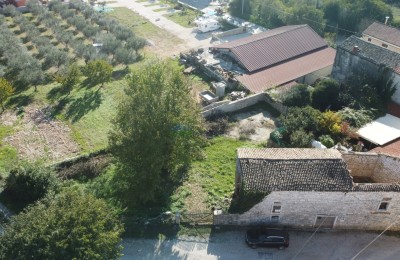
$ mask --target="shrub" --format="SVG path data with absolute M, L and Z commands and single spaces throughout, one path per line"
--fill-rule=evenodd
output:
M 329 80 L 323 80 L 318 83 L 312 92 L 311 96 L 312 98 L 312 106 L 317 109 L 323 111 L 327 109 L 336 110 L 340 109 L 339 101 L 339 97 L 340 87 L 339 83 L 333 80 L 327 79 Z
M 59 183 L 57 178 L 52 169 L 43 166 L 38 164 L 32 164 L 25 162 L 10 171 L 10 173 L 6 179 L 6 182 L 4 192 L 10 199 L 15 201 L 29 204 L 34 202 L 44 197 L 48 192 L 48 191 L 57 189 Z
M 228 117 L 224 116 L 215 116 L 206 121 L 206 127 L 205 125 L 206 131 L 206 135 L 209 137 L 225 134 L 229 128 L 229 122 Z
M 330 148 L 334 146 L 335 145 L 335 141 L 333 140 L 331 136 L 327 135 L 323 135 L 319 137 L 319 141 L 328 148 Z
M 329 134 L 335 136 L 339 135 L 340 134 L 341 124 L 341 120 L 340 116 L 336 113 L 332 111 L 325 111 L 319 118 L 319 123 L 320 129 L 322 133 Z
M 354 127 L 359 128 L 368 123 L 372 121 L 374 116 L 372 111 L 363 109 L 357 110 L 350 108 L 346 107 L 339 111 L 338 110 L 338 115 L 341 117 L 342 121 L 349 122 L 350 126 Z
M 290 143 L 292 147 L 301 148 L 309 148 L 311 147 L 311 143 L 314 137 L 314 135 L 310 132 L 308 133 L 302 129 L 301 129 L 294 131 L 290 136 Z
M 302 107 L 307 106 L 311 104 L 311 100 L 310 91 L 308 85 L 302 84 L 295 86 L 292 88 L 290 90 L 283 98 L 283 104 L 286 106 L 293 106 Z

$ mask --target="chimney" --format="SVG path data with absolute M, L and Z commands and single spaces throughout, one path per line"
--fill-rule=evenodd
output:
M 391 17 L 387 16 L 385 18 L 385 23 L 383 24 L 387 25 L 388 19 Z
M 351 50 L 355 53 L 358 53 L 360 50 L 358 46 L 356 45 L 352 47 L 354 48 Z

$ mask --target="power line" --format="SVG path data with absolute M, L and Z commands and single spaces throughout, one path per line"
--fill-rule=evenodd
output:
M 395 220 L 376 237 L 361 250 L 353 257 L 350 259 L 352 260 L 356 259 L 360 254 L 372 244 L 381 236 L 392 226 L 400 219 L 397 219 Z

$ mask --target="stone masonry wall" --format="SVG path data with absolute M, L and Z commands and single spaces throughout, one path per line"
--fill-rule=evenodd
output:
M 400 158 L 395 157 L 383 154 L 369 153 L 359 153 L 348 153 L 342 154 L 343 159 L 345 160 L 347 164 L 352 176 L 359 176 L 368 177 L 372 178 L 374 182 L 379 183 L 387 183 L 400 182 Z
M 280 226 L 302 228 L 313 228 L 316 222 L 317 216 L 330 216 L 335 218 L 333 229 L 383 230 L 399 218 L 400 210 L 400 193 L 394 192 L 307 192 L 281 191 L 277 191 L 270 194 L 261 202 L 244 214 L 219 215 L 214 218 L 215 224 L 224 225 L 243 225 L 266 224 L 273 226 Z M 388 201 L 389 205 L 388 209 L 384 211 L 377 210 L 382 200 Z M 275 203 L 280 203 L 281 207 L 280 213 L 272 213 L 272 208 Z M 390 230 L 400 230 L 400 221 L 390 228 Z M 271 220 L 271 216 L 279 216 L 279 221 L 275 223 Z

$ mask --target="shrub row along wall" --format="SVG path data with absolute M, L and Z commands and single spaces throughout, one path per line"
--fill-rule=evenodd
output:
M 258 93 L 241 99 L 229 102 L 221 102 L 221 105 L 217 106 L 211 106 L 210 104 L 210 109 L 205 110 L 201 113 L 204 117 L 208 117 L 213 115 L 231 113 L 245 108 L 254 105 L 259 102 L 265 102 L 272 106 L 275 109 L 281 113 L 286 113 L 287 108 L 280 103 L 276 102 L 265 93 Z
M 368 153 L 355 152 L 353 153 L 343 153 L 342 156 L 346 162 L 350 171 L 352 176 L 368 177 L 372 179 L 375 183 L 387 183 L 400 182 L 400 158 L 384 154 Z

